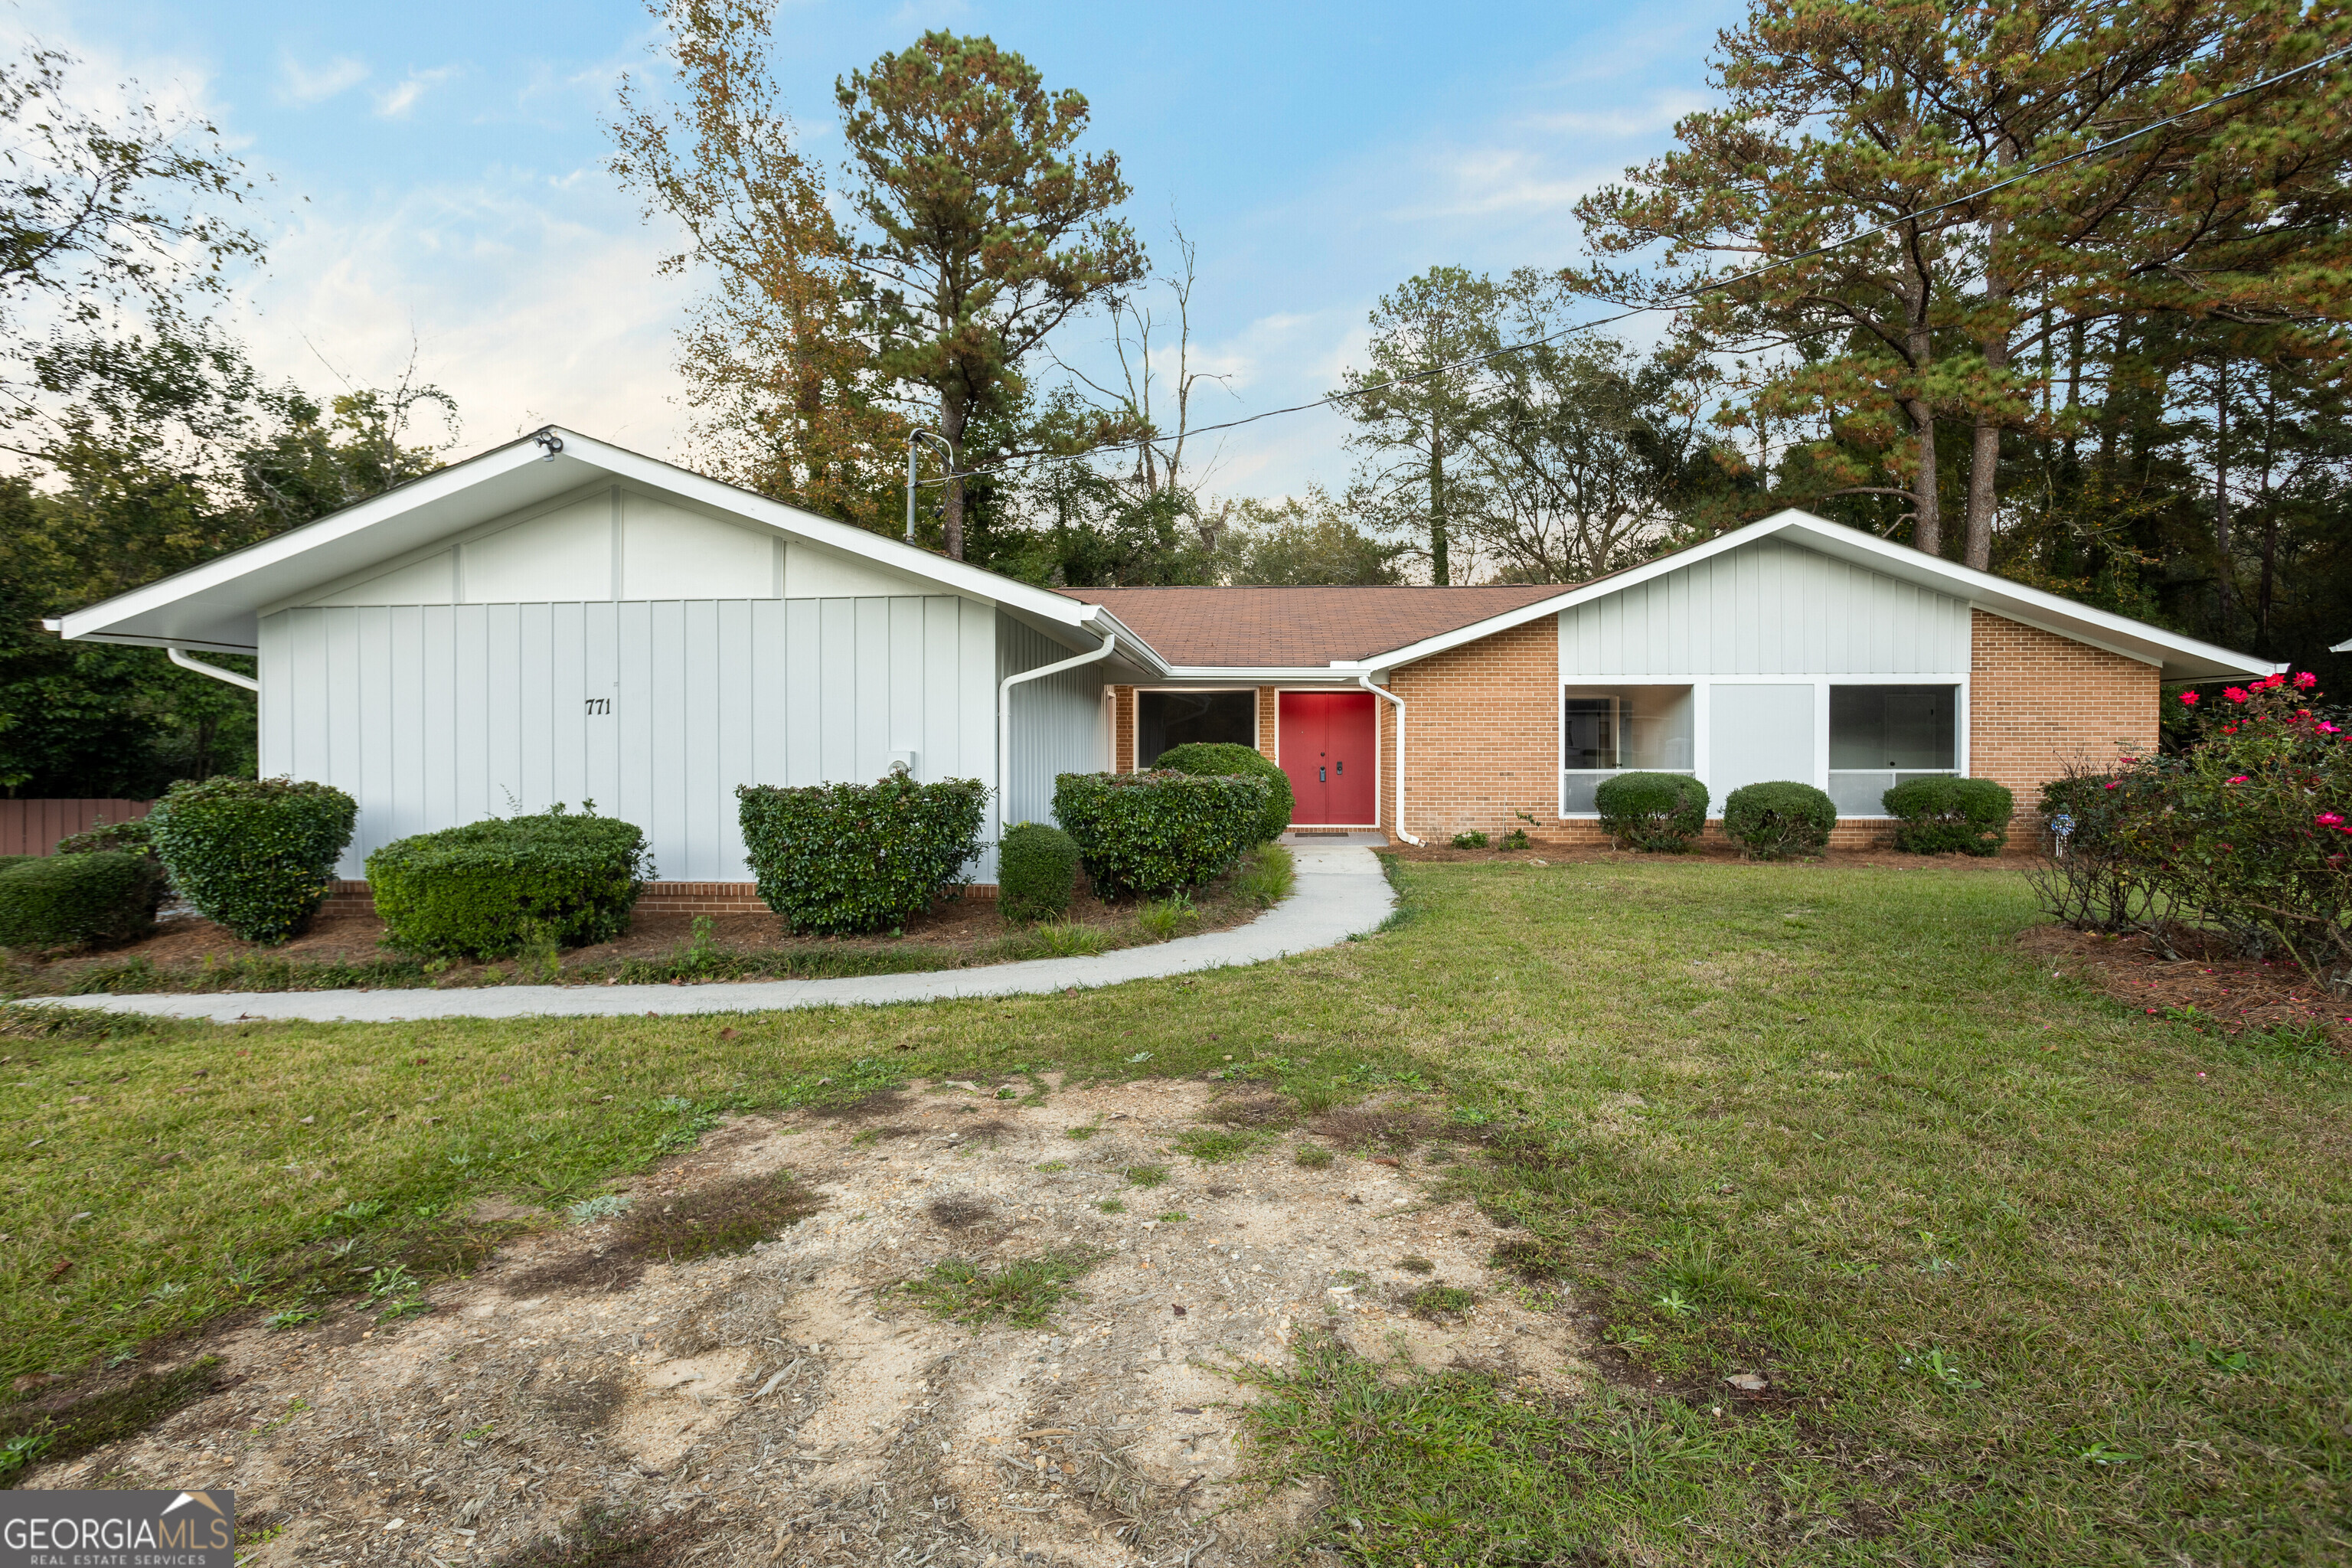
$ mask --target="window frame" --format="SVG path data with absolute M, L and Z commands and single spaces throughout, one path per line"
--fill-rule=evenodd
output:
M 1689 685 L 1693 702 L 1693 766 L 1686 770 L 1616 770 L 1684 773 L 1707 783 L 1713 796 L 1711 739 L 1713 695 L 1717 687 L 1811 685 L 1814 689 L 1814 752 L 1811 784 L 1827 792 L 1830 784 L 1830 688 L 1838 685 L 1948 686 L 1955 689 L 1955 767 L 1948 776 L 1969 777 L 1973 740 L 1970 676 L 1965 672 L 1737 674 L 1569 674 L 1563 670 L 1554 682 L 1556 819 L 1564 822 L 1595 822 L 1597 812 L 1570 813 L 1566 808 L 1568 774 L 1565 698 L 1570 690 L 1618 687 Z M 1840 820 L 1888 820 L 1884 811 L 1853 816 L 1841 812 Z M 1720 797 L 1710 799 L 1710 819 L 1720 816 Z M 1934 773 L 1938 770 L 1894 770 Z
M 1147 693 L 1181 693 L 1228 694 L 1245 691 L 1252 697 L 1252 750 L 1259 749 L 1256 737 L 1262 733 L 1265 721 L 1262 689 L 1257 687 L 1228 684 L 1186 683 L 1132 687 L 1133 698 L 1129 710 L 1127 736 L 1129 754 L 1133 760 L 1133 772 L 1148 771 L 1140 753 L 1141 700 Z

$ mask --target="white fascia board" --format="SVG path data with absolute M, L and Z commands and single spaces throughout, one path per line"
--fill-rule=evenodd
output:
M 1947 561 L 1791 508 L 1692 547 L 1537 603 L 1356 663 L 1354 668 L 1387 670 L 1607 596 L 1764 538 L 1790 533 L 1821 553 L 1941 592 L 1997 615 L 2159 667 L 2172 679 L 2270 674 L 2273 664 Z
M 502 516 L 612 478 L 620 478 L 929 582 L 976 601 L 1010 605 L 1071 630 L 1108 618 L 1108 612 L 844 523 L 828 520 L 561 427 L 549 427 L 425 476 L 288 532 L 58 618 L 64 637 L 154 646 L 178 645 L 225 652 L 255 652 L 257 610 Z M 1161 663 L 1139 637 L 1118 626 L 1122 643 L 1145 652 L 1155 669 Z M 537 445 L 540 433 L 559 437 L 562 450 L 551 458 Z
M 1334 666 L 1293 667 L 1171 666 L 1166 679 L 1192 684 L 1262 686 L 1303 683 L 1328 685 L 1354 685 L 1354 674 Z
M 2352 652 L 2352 638 L 2348 638 L 2344 642 L 2332 646 L 2329 651 L 2341 653 L 2346 652 Z

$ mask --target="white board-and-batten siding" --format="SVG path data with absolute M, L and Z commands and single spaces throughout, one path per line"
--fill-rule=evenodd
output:
M 1098 662 L 1016 685 L 1011 690 L 1012 743 L 1003 823 L 1055 822 L 1051 808 L 1055 779 L 1063 773 L 1108 771 L 1109 722 L 1105 698 L 1106 683 Z M 1076 657 L 1073 651 L 1009 616 L 999 616 L 997 637 L 999 679 Z
M 790 784 L 870 781 L 885 774 L 896 752 L 914 751 L 918 777 L 992 777 L 996 609 L 953 595 L 918 597 L 316 606 L 285 609 L 261 621 L 261 771 L 336 784 L 359 802 L 359 823 L 340 874 L 358 878 L 368 852 L 407 835 L 563 802 L 628 820 L 646 830 L 662 880 L 747 880 L 734 788 L 743 783 Z
M 1948 675 L 1970 668 L 1970 614 L 1966 601 L 1902 582 L 1799 546 L 1766 540 L 1720 554 L 1560 613 L 1559 652 L 1562 679 L 1748 677 L 1780 675 Z

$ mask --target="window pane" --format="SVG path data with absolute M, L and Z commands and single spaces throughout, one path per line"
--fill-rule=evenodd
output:
M 1831 689 L 1830 765 L 1832 770 L 1904 769 L 1908 770 L 1948 770 L 1957 766 L 1957 688 L 1948 686 L 1835 686 Z
M 1563 752 L 1561 766 L 1566 770 L 1625 768 L 1685 772 L 1693 766 L 1693 700 L 1690 687 L 1636 686 L 1616 689 L 1570 689 L 1564 695 Z
M 1138 767 L 1149 768 L 1163 752 L 1179 745 L 1198 742 L 1236 743 L 1255 748 L 1257 744 L 1255 689 L 1234 691 L 1144 691 L 1138 694 Z

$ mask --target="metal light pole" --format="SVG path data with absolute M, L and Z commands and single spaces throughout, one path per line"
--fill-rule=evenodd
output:
M 948 472 L 952 473 L 955 463 L 954 447 L 942 437 L 929 429 L 919 427 L 909 432 L 908 438 L 907 493 L 905 542 L 914 545 L 916 533 L 916 489 L 918 482 L 918 458 L 919 446 L 927 440 L 933 444 L 945 458 Z

